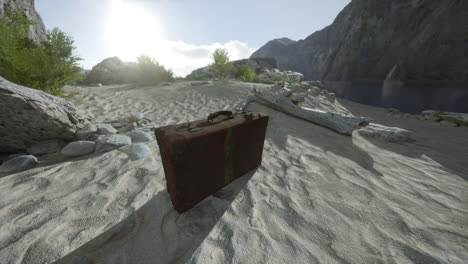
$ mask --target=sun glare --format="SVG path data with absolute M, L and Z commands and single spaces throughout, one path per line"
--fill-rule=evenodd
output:
M 108 14 L 107 23 L 107 40 L 112 53 L 127 61 L 135 61 L 136 57 L 143 53 L 153 56 L 161 51 L 162 45 L 162 41 L 160 33 L 160 28 L 155 16 L 144 9 L 126 1 L 118 0 L 112 1 L 112 7 Z

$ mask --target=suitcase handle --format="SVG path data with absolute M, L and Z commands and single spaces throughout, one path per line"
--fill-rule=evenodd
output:
M 207 120 L 210 122 L 214 120 L 216 118 L 222 115 L 229 117 L 225 119 L 225 120 L 234 118 L 233 117 L 233 113 L 234 112 L 225 110 L 223 111 L 218 111 L 211 114 L 207 117 Z

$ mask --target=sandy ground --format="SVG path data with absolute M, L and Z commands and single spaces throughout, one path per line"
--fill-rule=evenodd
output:
M 120 151 L 113 151 L 101 156 L 92 156 L 57 164 L 46 163 L 37 169 L 0 178 L 0 192 L 9 194 L 0 202 L 0 257 L 12 252 L 22 255 L 15 259 L 32 260 L 24 263 L 42 263 L 30 259 L 52 253 L 61 255 L 71 252 L 61 263 L 468 263 L 468 151 L 468 128 L 440 127 L 437 123 L 409 118 L 397 119 L 387 116 L 385 110 L 339 100 L 354 115 L 371 116 L 378 123 L 413 130 L 417 135 L 417 142 L 400 144 L 364 138 L 356 133 L 349 137 L 253 103 L 248 108 L 270 114 L 270 119 L 261 166 L 180 216 L 172 207 L 167 193 L 157 145 L 153 140 L 150 144 L 155 153 L 143 161 L 131 162 Z M 137 88 L 111 87 L 73 88 L 92 93 L 79 107 L 102 120 L 117 120 L 131 111 L 140 111 L 157 126 L 204 118 L 211 112 L 232 107 L 257 84 L 215 83 L 197 86 L 184 82 L 165 87 L 141 87 Z M 56 196 L 59 205 L 50 206 L 56 186 L 81 183 L 78 197 L 89 197 L 87 210 L 68 209 L 58 217 L 53 216 L 33 230 L 25 230 L 5 249 L 5 230 L 24 220 L 24 214 L 39 217 L 51 208 L 69 208 L 70 203 L 77 207 L 86 201 L 67 202 L 76 191 Z M 29 191 L 44 201 L 38 209 L 19 209 L 26 199 L 21 197 Z M 78 228 L 71 225 L 73 218 L 82 218 L 84 214 L 107 217 L 101 224 L 96 221 Z M 72 236 L 79 230 L 79 239 L 72 243 L 64 233 L 67 229 Z M 86 181 L 86 173 L 94 171 L 97 180 Z M 99 188 L 101 179 L 108 179 L 108 187 Z M 26 185 L 15 182 L 20 178 L 30 182 Z M 41 186 L 39 177 L 49 181 Z M 11 216 L 13 208 L 19 208 L 15 216 Z M 51 245 L 44 249 L 36 245 Z

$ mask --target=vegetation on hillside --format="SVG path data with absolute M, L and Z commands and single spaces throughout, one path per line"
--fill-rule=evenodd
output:
M 174 79 L 172 70 L 166 70 L 164 66 L 159 64 L 155 59 L 149 56 L 145 55 L 140 55 L 137 59 L 137 71 L 141 82 L 152 82 L 169 81 Z
M 214 52 L 212 56 L 214 62 L 210 65 L 217 77 L 222 78 L 226 78 L 234 66 L 233 66 L 232 62 L 230 62 L 228 51 L 224 49 L 220 48 L 219 48 L 214 51 Z
M 5 10 L 6 16 L 0 22 L 0 76 L 21 85 L 37 89 L 42 90 L 53 95 L 61 96 L 65 96 L 63 89 L 65 85 L 79 79 L 81 69 L 77 64 L 81 59 L 74 54 L 74 42 L 72 38 L 57 28 L 47 31 L 46 37 L 37 43 L 28 38 L 29 26 L 35 23 L 26 17 L 23 11 Z
M 244 82 L 250 82 L 257 83 L 264 82 L 260 76 L 256 74 L 254 70 L 249 66 L 246 64 L 239 66 L 234 75 L 235 79 L 239 79 L 243 81 Z

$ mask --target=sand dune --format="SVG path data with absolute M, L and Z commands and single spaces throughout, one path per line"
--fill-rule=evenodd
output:
M 385 110 L 340 100 L 344 111 L 363 116 L 370 116 L 380 123 L 414 130 L 417 135 L 417 143 L 398 144 L 365 138 L 356 133 L 349 137 L 253 103 L 247 109 L 266 113 L 271 116 L 266 138 L 262 166 L 205 200 L 194 208 L 180 215 L 173 209 L 167 193 L 157 145 L 154 140 L 149 144 L 154 151 L 150 158 L 132 162 L 118 150 L 99 156 L 88 156 L 55 164 L 46 162 L 36 169 L 0 178 L 0 222 L 0 258 L 7 263 L 40 263 L 63 258 L 61 263 L 468 263 L 468 170 L 466 166 L 468 155 L 463 149 L 468 145 L 468 128 L 436 127 L 433 122 L 410 118 L 396 119 L 386 116 Z M 103 120 L 116 120 L 132 111 L 140 111 L 157 126 L 204 118 L 211 112 L 222 109 L 230 109 L 254 87 L 266 88 L 261 84 L 225 83 L 217 82 L 196 86 L 181 82 L 168 87 L 146 87 L 132 88 L 115 86 L 95 88 L 69 88 L 92 93 L 79 108 Z

